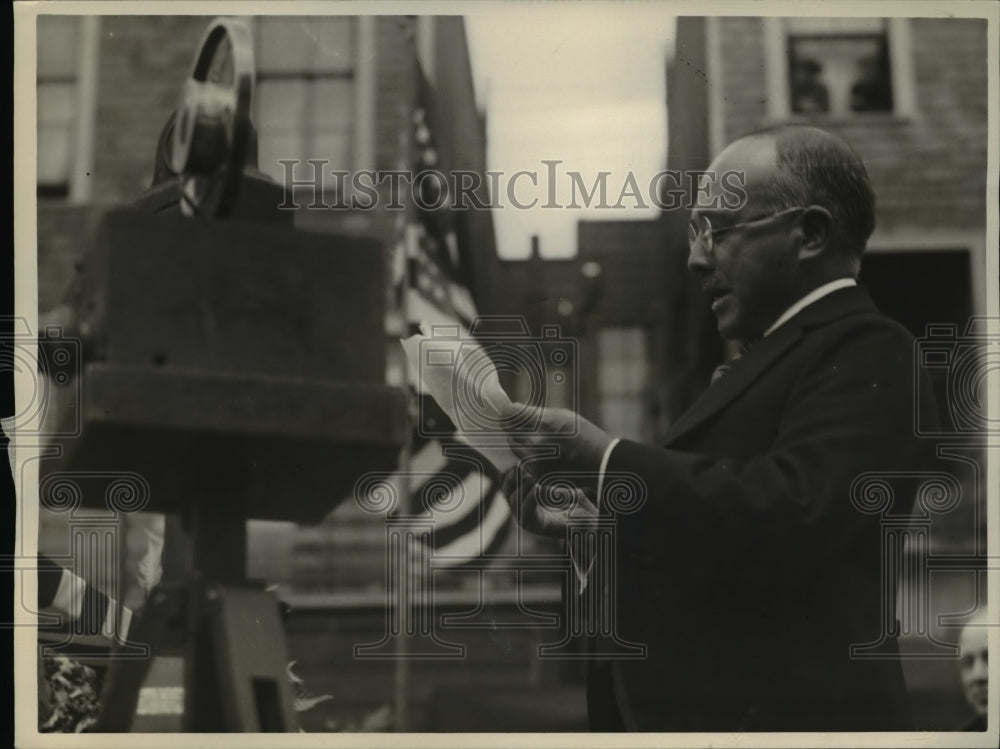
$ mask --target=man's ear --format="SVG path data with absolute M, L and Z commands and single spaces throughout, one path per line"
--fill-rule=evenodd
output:
M 809 206 L 803 214 L 800 226 L 802 234 L 802 241 L 799 248 L 798 259 L 801 261 L 814 259 L 818 258 L 829 245 L 830 238 L 833 227 L 833 217 L 825 207 L 819 206 Z

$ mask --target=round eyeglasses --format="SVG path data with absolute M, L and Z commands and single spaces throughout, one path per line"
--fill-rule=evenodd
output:
M 784 210 L 751 219 L 741 222 L 713 229 L 711 222 L 707 216 L 699 215 L 690 221 L 688 235 L 689 247 L 691 251 L 700 251 L 707 254 L 712 252 L 714 245 L 714 236 L 719 234 L 750 225 L 763 223 L 792 213 L 806 210 L 806 206 L 796 206 Z

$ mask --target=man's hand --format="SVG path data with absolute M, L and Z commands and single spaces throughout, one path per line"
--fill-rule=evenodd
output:
M 508 429 L 507 436 L 513 452 L 520 458 L 530 458 L 539 456 L 539 448 L 555 446 L 559 447 L 559 455 L 545 459 L 545 465 L 549 470 L 573 471 L 596 476 L 607 448 L 613 440 L 609 435 L 587 420 L 570 410 L 548 408 L 540 409 L 522 404 L 513 403 L 506 415 L 523 417 L 525 413 L 530 414 L 530 426 Z M 524 418 L 518 418 L 519 423 L 524 423 Z
M 598 517 L 598 510 L 582 489 L 562 482 L 545 484 L 544 478 L 541 482 L 524 465 L 511 468 L 502 478 L 502 490 L 519 525 L 528 531 L 549 537 L 564 538 L 568 522 L 585 522 Z

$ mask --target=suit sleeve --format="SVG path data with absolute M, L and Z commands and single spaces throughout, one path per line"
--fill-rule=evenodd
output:
M 680 550 L 699 552 L 704 559 L 736 548 L 759 556 L 779 547 L 782 554 L 795 553 L 795 564 L 830 551 L 832 545 L 843 543 L 866 517 L 852 506 L 850 496 L 853 481 L 864 472 L 920 468 L 920 448 L 913 431 L 914 386 L 912 338 L 898 327 L 881 322 L 846 332 L 818 353 L 799 375 L 781 407 L 778 431 L 772 444 L 751 459 L 737 460 L 621 442 L 611 454 L 608 471 L 635 473 L 646 485 L 647 501 L 638 511 L 617 517 L 623 553 L 641 562 Z

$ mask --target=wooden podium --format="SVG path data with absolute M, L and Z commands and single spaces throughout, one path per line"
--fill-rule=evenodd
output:
M 382 385 L 385 359 L 383 254 L 377 243 L 236 221 L 207 221 L 121 210 L 106 216 L 95 252 L 83 269 L 78 313 L 92 354 L 76 388 L 66 388 L 79 402 L 60 404 L 60 413 L 79 422 L 78 434 L 60 439 L 61 457 L 43 461 L 43 481 L 57 473 L 130 471 L 143 477 L 151 489 L 146 510 L 179 514 L 191 530 L 194 552 L 192 579 L 156 589 L 128 639 L 156 647 L 183 647 L 185 654 L 186 731 L 289 731 L 297 728 L 286 671 L 287 662 L 277 600 L 246 579 L 246 520 L 253 518 L 317 522 L 350 493 L 357 478 L 368 471 L 392 469 L 409 434 L 405 392 Z M 148 659 L 115 660 L 99 731 L 128 731 Z M 84 504 L 104 498 L 83 496 Z

